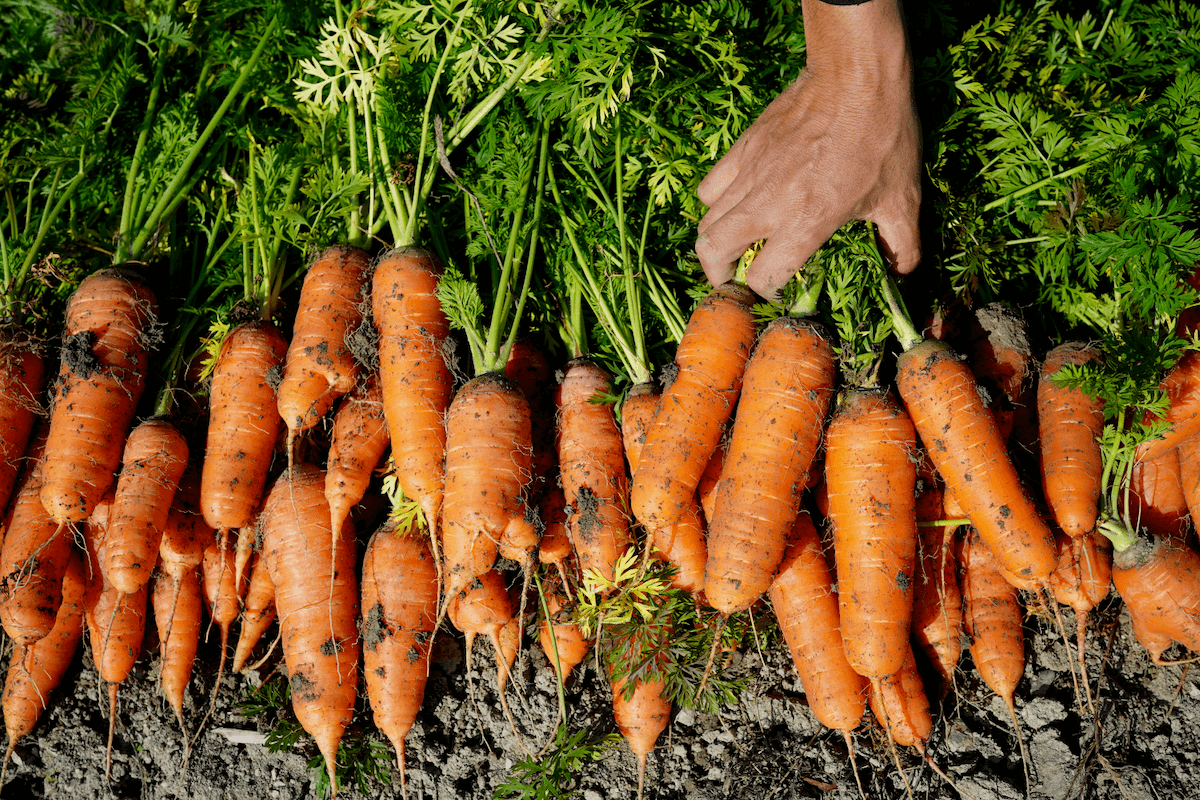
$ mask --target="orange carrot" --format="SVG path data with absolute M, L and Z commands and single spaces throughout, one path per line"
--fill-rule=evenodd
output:
M 1059 526 L 1071 537 L 1081 536 L 1094 529 L 1098 514 L 1102 467 L 1099 437 L 1103 430 L 1104 418 L 1102 402 L 1090 397 L 1080 389 L 1061 386 L 1053 378 L 1063 366 L 1086 364 L 1099 358 L 1099 352 L 1094 346 L 1077 342 L 1068 342 L 1055 348 L 1048 353 L 1042 365 L 1037 393 L 1041 475 L 1045 497 Z
M 568 528 L 581 571 L 595 570 L 607 580 L 612 581 L 616 562 L 631 544 L 627 514 L 628 493 L 623 442 L 613 412 L 613 405 L 605 399 L 611 392 L 608 374 L 593 361 L 582 358 L 567 363 L 556 397 L 558 426 L 557 439 L 560 480 L 566 501 Z
M 54 625 L 48 635 L 28 646 L 16 645 L 13 649 L 4 689 L 2 705 L 8 744 L 4 758 L 5 771 L 17 742 L 32 731 L 47 706 L 51 694 L 60 683 L 72 661 L 82 635 L 85 585 L 83 562 L 79 552 L 74 550 L 63 578 L 63 599 Z
M 282 365 L 287 344 L 272 323 L 260 321 L 238 325 L 222 343 L 210 390 L 210 416 L 201 482 L 201 507 L 206 523 L 221 534 L 250 524 L 260 506 L 271 460 L 282 422 L 278 413 L 272 376 Z
M 155 418 L 145 421 L 133 429 L 125 445 L 122 470 L 117 483 L 108 534 L 107 560 L 100 565 L 108 580 L 120 592 L 130 594 L 147 584 L 157 559 L 160 541 L 173 499 L 188 460 L 188 446 L 182 435 L 168 420 Z
M 1141 535 L 1133 546 L 1113 554 L 1112 583 L 1129 609 L 1135 635 L 1148 651 L 1154 663 L 1160 665 L 1171 663 L 1162 659 L 1162 655 L 1175 641 L 1194 652 L 1200 652 L 1200 555 L 1174 538 Z
M 362 582 L 364 676 L 376 726 L 388 737 L 396 751 L 401 777 L 402 793 L 406 794 L 404 739 L 415 721 L 424 697 L 438 606 L 437 568 L 426 539 L 413 530 L 398 529 L 389 523 L 372 535 L 364 556 Z
M 963 572 L 962 585 L 965 626 L 971 641 L 970 648 L 972 659 L 981 678 L 1003 701 L 1015 718 L 1014 697 L 1016 689 L 1024 673 L 1024 648 L 1021 606 L 1017 591 L 1000 572 L 998 560 L 986 545 L 977 531 L 970 531 L 964 540 L 960 560 Z
M 650 382 L 636 384 L 629 390 L 621 406 L 621 428 L 623 445 L 631 474 L 635 474 L 640 460 L 641 453 L 647 434 L 659 407 L 661 396 L 657 384 Z
M 716 511 L 717 491 L 727 458 L 730 443 L 728 434 L 722 436 L 702 474 L 697 487 L 697 496 L 702 508 L 706 520 L 712 520 Z
M 345 340 L 362 323 L 362 308 L 365 303 L 366 278 L 370 263 L 367 252 L 355 247 L 334 246 L 320 253 L 309 266 L 306 272 L 296 313 L 292 339 L 287 352 L 285 366 L 278 392 L 278 411 L 288 428 L 289 454 L 296 433 L 311 428 L 323 417 L 336 399 L 350 391 L 358 380 L 360 368 Z
M 356 539 L 348 521 L 337 538 L 329 530 L 330 511 L 324 495 L 325 477 L 317 467 L 300 463 L 274 483 L 264 507 L 263 552 L 276 591 L 275 598 L 286 665 L 290 679 L 293 709 L 301 725 L 313 736 L 326 763 L 330 783 L 336 794 L 336 755 L 342 734 L 354 715 L 360 647 L 357 625 L 359 600 L 356 571 Z
M 383 412 L 382 394 L 377 376 L 371 375 L 363 387 L 357 388 L 344 398 L 335 415 L 328 456 L 325 493 L 331 509 L 332 530 L 339 531 L 351 508 L 361 502 L 367 491 L 372 473 L 391 442 Z
M 770 323 L 759 338 L 745 371 L 743 390 L 718 488 L 714 515 L 709 522 L 709 550 L 704 587 L 707 602 L 724 615 L 747 609 L 767 589 L 783 555 L 790 531 L 800 506 L 801 495 L 829 408 L 836 371 L 835 355 L 821 327 L 800 318 L 782 317 Z
M 450 328 L 437 294 L 443 267 L 438 259 L 422 249 L 410 247 L 392 250 L 382 256 L 375 268 L 372 289 L 372 311 L 379 338 L 380 376 L 385 415 L 389 428 L 397 474 L 404 494 L 420 504 L 430 531 L 436 530 L 444 490 L 446 435 L 444 417 L 453 393 L 453 380 L 443 353 Z
M 95 272 L 83 280 L 68 301 L 61 363 L 46 447 L 42 501 L 52 518 L 61 523 L 83 521 L 112 485 L 121 458 L 122 448 L 146 380 L 148 357 L 147 343 L 157 314 L 157 302 L 148 287 L 135 274 L 118 268 Z
M 564 683 L 574 668 L 583 661 L 591 647 L 591 642 L 584 638 L 582 631 L 578 625 L 571 621 L 571 610 L 557 591 L 549 587 L 546 592 L 546 609 L 549 613 L 549 617 L 543 617 L 539 625 L 539 642 L 560 683 Z
M 160 680 L 162 688 L 186 738 L 187 730 L 183 715 L 183 704 L 199 642 L 203 604 L 200 574 L 196 567 L 184 570 L 179 580 L 165 571 L 156 572 L 152 585 L 151 600 L 155 620 L 159 635 L 159 648 L 161 656 Z
M 886 390 L 855 390 L 843 396 L 827 431 L 825 468 L 838 578 L 841 622 L 848 661 L 855 670 L 869 679 L 880 680 L 903 668 L 910 634 L 917 535 L 915 520 L 916 444 L 912 423 Z
M 45 363 L 39 354 L 9 342 L 0 342 L 0 517 L 7 510 L 33 427 L 40 408 L 39 398 L 44 380 Z
M 27 646 L 48 634 L 55 623 L 61 599 L 62 581 L 72 547 L 71 531 L 50 517 L 40 499 L 44 473 L 42 456 L 47 433 L 46 426 L 39 425 L 29 449 L 29 460 L 16 497 L 5 524 L 6 530 L 0 550 L 0 569 L 4 577 L 4 590 L 0 604 L 0 620 L 6 633 L 20 645 Z
M 1169 406 L 1162 420 L 1171 426 L 1164 438 L 1144 443 L 1138 448 L 1137 459 L 1142 460 L 1152 460 L 1164 454 L 1200 429 L 1200 351 L 1193 350 L 1186 353 L 1176 365 L 1167 374 L 1161 383 L 1161 388 L 1167 395 Z M 1153 415 L 1147 415 L 1146 423 L 1158 421 Z
M 1028 446 L 1034 443 L 1037 435 L 1035 421 L 1036 399 L 1032 377 L 1034 365 L 1027 324 L 1017 312 L 1003 303 L 994 302 L 975 309 L 968 326 L 965 353 L 972 370 L 991 397 L 989 407 L 1006 442 L 1014 433 L 1017 446 Z
M 911 647 L 907 647 L 902 668 L 894 674 L 872 682 L 870 697 L 871 708 L 894 742 L 902 746 L 913 747 L 922 752 L 932 730 L 932 723 L 928 698 L 916 667 L 916 661 Z
M 95 506 L 85 526 L 85 543 L 87 548 L 89 569 L 84 603 L 85 615 L 93 657 L 100 679 L 108 684 L 109 727 L 105 774 L 107 778 L 111 768 L 111 753 L 116 720 L 118 687 L 128 677 L 140 653 L 145 629 L 148 589 L 144 586 L 132 594 L 123 594 L 115 589 L 96 566 L 105 559 L 105 541 L 111 516 L 112 492 Z
M 490 639 L 494 648 L 497 673 L 497 687 L 500 704 L 515 736 L 519 736 L 505 693 L 507 684 L 517 651 L 517 634 L 519 622 L 502 573 L 493 569 L 475 577 L 465 589 L 454 594 L 448 601 L 447 611 L 452 623 L 465 637 L 466 669 L 470 681 L 473 646 L 476 635 L 483 634 Z
M 1090 682 L 1087 677 L 1085 653 L 1087 621 L 1090 611 L 1108 595 L 1111 584 L 1112 560 L 1111 545 L 1104 535 L 1092 532 L 1075 538 L 1061 532 L 1055 535 L 1059 554 L 1058 564 L 1051 578 L 1050 587 L 1057 603 L 1071 607 L 1076 617 L 1077 655 L 1081 673 L 1085 682 L 1085 696 L 1091 701 Z
M 1180 482 L 1188 512 L 1195 528 L 1200 529 L 1197 523 L 1200 518 L 1200 434 L 1195 434 L 1182 441 L 1177 448 L 1180 467 Z
M 628 689 L 626 680 L 611 681 L 615 722 L 636 757 L 638 766 L 638 796 L 641 797 L 643 791 L 647 758 L 661 734 L 669 725 L 672 703 L 663 697 L 666 687 L 663 682 L 634 680 L 631 693 Z
M 562 565 L 572 554 L 572 548 L 566 526 L 565 500 L 560 486 L 551 487 L 544 495 L 539 505 L 539 515 L 545 527 L 539 546 L 539 562 L 543 564 L 554 564 L 562 572 Z
M 276 617 L 275 601 L 275 588 L 271 580 L 269 571 L 263 558 L 257 557 L 253 559 L 249 582 L 242 611 L 242 619 L 232 667 L 233 672 L 243 672 L 253 650 Z
M 957 577 L 957 565 L 951 545 L 955 529 L 938 526 L 920 526 L 919 531 L 919 553 L 913 599 L 912 631 L 914 640 L 933 664 L 943 682 L 943 693 L 953 684 L 953 674 L 962 653 L 963 618 L 962 597 Z M 917 498 L 916 517 L 919 523 L 940 520 L 943 515 L 942 493 L 936 487 L 922 492 Z
M 752 310 L 754 294 L 738 284 L 727 283 L 714 289 L 691 315 L 675 356 L 676 375 L 661 397 L 659 410 L 646 436 L 641 459 L 631 487 L 631 507 L 636 518 L 650 531 L 675 525 L 696 495 L 699 480 L 717 446 L 725 422 L 731 417 L 742 386 L 742 378 L 757 332 Z
M 210 619 L 218 627 L 220 652 L 217 671 L 210 697 L 209 709 L 201 723 L 201 728 L 213 712 L 227 660 L 230 628 L 238 616 L 245 587 L 236 580 L 236 553 L 214 539 L 205 546 L 201 569 L 203 588 L 203 596 Z
M 968 367 L 944 344 L 928 339 L 908 349 L 899 357 L 897 378 L 900 394 L 923 444 L 951 492 L 1002 565 L 1028 589 L 1044 587 L 1056 562 L 1052 534 L 1037 512 L 1022 485 L 992 418 L 979 398 L 976 383 Z
M 772 606 L 800 677 L 810 709 L 821 725 L 848 733 L 859 725 L 865 709 L 868 682 L 849 665 L 843 641 L 837 593 L 834 588 L 826 558 L 818 534 L 807 512 L 801 511 L 794 520 L 792 540 L 769 590 Z
M 1130 480 L 1131 498 L 1134 502 L 1133 519 L 1156 535 L 1173 536 L 1181 538 L 1187 533 L 1188 505 L 1182 482 L 1182 468 L 1178 448 L 1172 448 L 1152 459 L 1139 459 L 1134 462 Z
M 501 539 L 525 540 L 534 529 L 526 504 L 526 486 L 531 474 L 529 408 L 517 384 L 500 374 L 490 373 L 473 378 L 456 394 L 446 419 L 445 490 L 442 525 L 442 554 L 444 561 L 445 597 L 452 597 L 466 588 L 474 578 L 487 572 L 496 560 Z

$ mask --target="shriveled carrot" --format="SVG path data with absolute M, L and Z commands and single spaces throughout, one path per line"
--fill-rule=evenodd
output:
M 430 531 L 436 530 L 444 491 L 446 435 L 444 416 L 453 396 L 453 378 L 445 360 L 444 349 L 450 328 L 436 293 L 443 270 L 440 260 L 422 249 L 410 247 L 391 250 L 380 258 L 374 270 L 371 299 L 374 321 L 379 334 L 380 377 L 385 413 L 393 445 L 393 458 L 404 495 L 420 503 Z
M 52 519 L 40 499 L 43 486 L 43 455 L 47 432 L 43 424 L 35 432 L 29 450 L 30 459 L 5 525 L 6 530 L 0 550 L 0 569 L 3 573 L 4 589 L 0 603 L 0 620 L 6 633 L 21 645 L 29 645 L 48 634 L 55 623 L 61 599 L 62 581 L 72 547 L 71 532 L 67 526 Z
M 102 571 L 95 567 L 105 559 L 105 542 L 111 516 L 112 492 L 95 506 L 85 526 L 84 538 L 88 553 L 88 564 L 92 565 L 88 573 L 85 597 L 85 617 L 94 661 L 100 678 L 108 685 L 109 727 L 105 772 L 108 777 L 111 767 L 111 753 L 116 720 L 118 687 L 128 677 L 140 653 L 145 629 L 148 587 L 144 586 L 130 595 L 119 592 L 105 579 Z
M 122 448 L 146 380 L 149 338 L 158 312 L 154 295 L 140 278 L 125 269 L 107 269 L 88 275 L 68 300 L 62 357 L 46 449 L 42 501 L 52 518 L 59 522 L 78 522 L 87 518 L 112 484 L 121 459 Z
M 538 630 L 539 642 L 560 683 L 563 683 L 575 667 L 582 663 L 590 649 L 592 643 L 584 637 L 581 628 L 571 620 L 571 609 L 556 590 L 552 588 L 546 590 L 546 609 L 549 613 L 549 617 L 542 616 Z
M 1173 448 L 1152 459 L 1138 459 L 1134 463 L 1130 480 L 1131 498 L 1134 502 L 1133 518 L 1157 535 L 1182 537 L 1186 534 L 1189 511 L 1182 481 L 1182 468 L 1178 448 Z
M 553 472 L 557 465 L 557 449 L 555 440 L 554 403 L 556 384 L 553 371 L 544 351 L 528 339 L 521 338 L 514 342 L 505 367 L 505 374 L 519 385 L 530 406 L 532 455 L 531 497 L 540 498 L 553 480 Z
M 233 672 L 240 672 L 244 670 L 253 650 L 276 617 L 275 601 L 275 588 L 270 577 L 270 572 L 263 558 L 257 556 L 252 562 L 250 578 L 242 611 L 242 618 L 232 666 Z
M 884 726 L 892 740 L 900 746 L 913 747 L 922 752 L 932 730 L 929 700 L 917 669 L 913 650 L 908 647 L 901 669 L 892 675 L 872 682 L 870 700 L 872 711 Z
M 1171 426 L 1164 438 L 1144 443 L 1138 449 L 1137 456 L 1140 461 L 1153 460 L 1175 447 L 1182 441 L 1200 430 L 1200 351 L 1188 351 L 1162 380 L 1160 387 L 1167 395 L 1169 406 L 1162 420 Z M 1154 415 L 1147 415 L 1146 422 L 1158 421 Z
M 639 467 L 633 478 L 630 506 L 635 516 L 649 531 L 676 525 L 686 506 L 694 501 L 699 481 L 721 436 L 724 423 L 731 417 L 741 389 L 744 370 L 756 337 L 756 326 L 752 310 L 755 295 L 743 286 L 727 283 L 713 289 L 692 314 L 675 355 L 676 375 L 661 397 L 660 408 L 646 436 Z
M 669 726 L 672 703 L 663 697 L 666 687 L 663 682 L 635 680 L 630 693 L 625 680 L 611 681 L 615 722 L 637 760 L 638 768 L 638 797 L 643 793 L 647 758 L 661 734 Z
M 331 247 L 318 255 L 306 270 L 278 396 L 279 414 L 288 427 L 289 454 L 296 433 L 311 428 L 323 417 L 336 399 L 350 391 L 358 380 L 360 369 L 352 351 L 346 342 L 349 335 L 361 325 L 370 263 L 368 254 L 360 248 L 340 245 Z
M 979 398 L 976 383 L 968 367 L 944 344 L 928 339 L 910 348 L 898 358 L 897 384 L 903 400 L 920 438 L 951 492 L 1002 565 L 1028 590 L 1045 586 L 1056 562 L 1053 536 L 1026 494 L 993 420 Z
M 527 402 L 516 384 L 502 375 L 491 373 L 472 378 L 455 396 L 446 419 L 445 490 L 442 525 L 442 556 L 444 560 L 444 594 L 449 598 L 464 590 L 474 578 L 487 572 L 495 562 L 502 538 L 525 539 L 535 530 L 526 504 L 526 488 L 530 475 L 530 420 Z
M 772 606 L 802 683 L 809 706 L 817 720 L 826 727 L 847 732 L 857 729 L 865 709 L 869 682 L 849 665 L 844 647 L 838 600 L 820 538 L 807 512 L 801 511 L 794 522 L 791 542 L 769 590 Z
M 566 501 L 568 529 L 581 571 L 595 570 L 607 580 L 612 581 L 615 563 L 631 544 L 628 520 L 628 486 L 622 437 L 614 416 L 612 404 L 605 399 L 611 392 L 609 376 L 599 365 L 588 359 L 580 358 L 567 363 L 556 397 L 557 419 L 557 442 L 560 479 Z
M 1147 536 L 1143 534 L 1133 546 L 1113 553 L 1112 584 L 1129 609 L 1135 635 L 1148 651 L 1154 663 L 1160 665 L 1171 663 L 1162 659 L 1162 654 L 1176 641 L 1195 653 L 1200 651 L 1200 554 L 1171 537 Z
M 704 589 L 706 601 L 724 615 L 747 609 L 767 589 L 783 555 L 812 459 L 817 450 L 832 396 L 837 364 L 825 332 L 820 326 L 799 318 L 780 317 L 768 325 L 759 338 L 745 371 L 743 391 L 718 489 L 714 515 L 709 521 L 707 562 Z
M 210 394 L 210 415 L 201 481 L 201 508 L 207 525 L 223 533 L 250 524 L 261 504 L 273 453 L 282 423 L 277 409 L 275 388 L 271 377 L 282 365 L 288 344 L 270 322 L 257 321 L 240 325 L 231 332 L 222 344 L 213 376 Z
M 37 417 L 41 407 L 39 399 L 44 381 L 45 364 L 40 355 L 30 349 L 21 347 L 12 342 L 0 342 L 0 516 L 4 515 L 15 487 L 21 464 Z
M 848 661 L 855 670 L 869 679 L 879 680 L 900 670 L 903 665 L 910 635 L 917 536 L 915 520 L 916 444 L 912 423 L 887 390 L 855 390 L 843 395 L 827 431 L 825 468 L 838 577 L 841 623 Z
M 952 544 L 955 529 L 938 526 L 920 526 L 918 530 L 919 555 L 913 597 L 912 633 L 914 642 L 919 646 L 941 676 L 944 693 L 953 684 L 954 672 L 962 652 L 963 615 L 962 598 L 957 576 L 957 562 Z M 926 489 L 917 497 L 916 516 L 919 523 L 937 521 L 943 517 L 942 493 L 935 487 Z
M 383 410 L 383 401 L 378 376 L 372 374 L 362 387 L 355 389 L 343 399 L 335 415 L 327 462 L 325 493 L 331 509 L 332 530 L 338 531 L 354 506 L 361 502 L 367 491 L 372 473 L 390 444 L 390 438 Z
M 175 493 L 188 461 L 188 445 L 180 432 L 166 419 L 152 418 L 136 426 L 126 442 L 121 473 L 117 483 L 108 534 L 107 560 L 99 566 L 117 591 L 129 594 L 146 585 L 157 560 L 159 545 Z
M 324 493 L 325 476 L 316 466 L 300 463 L 275 482 L 265 503 L 263 528 L 264 540 L 262 553 L 276 589 L 275 598 L 283 647 L 292 693 L 292 706 L 301 725 L 314 737 L 326 763 L 330 782 L 336 792 L 336 755 L 342 734 L 353 717 L 360 647 L 357 625 L 359 600 L 356 570 L 356 539 L 348 521 L 337 538 L 329 531 L 330 512 Z
M 975 667 L 984 683 L 996 693 L 1015 716 L 1014 699 L 1016 689 L 1024 673 L 1024 647 L 1021 605 L 1016 588 L 1009 584 L 998 568 L 998 560 L 976 531 L 970 531 L 963 542 L 960 560 L 963 574 L 962 583 L 965 628 L 971 641 L 970 650 Z
M 74 550 L 63 577 L 63 597 L 55 623 L 48 635 L 28 646 L 16 645 L 13 649 L 3 693 L 2 707 L 8 743 L 4 758 L 4 771 L 18 741 L 31 732 L 46 709 L 51 694 L 60 683 L 71 663 L 82 635 L 84 607 L 85 581 L 83 562 L 79 550 Z M 0 774 L 0 786 L 4 778 Z
M 1082 365 L 1100 359 L 1099 349 L 1086 343 L 1068 342 L 1054 348 L 1046 355 L 1041 368 L 1037 396 L 1041 478 L 1044 494 L 1057 523 L 1071 537 L 1081 536 L 1094 529 L 1098 514 L 1102 467 L 1099 438 L 1104 424 L 1103 404 L 1078 388 L 1063 387 L 1054 378 L 1065 365 Z
M 367 546 L 363 564 L 362 585 L 364 676 L 376 726 L 388 737 L 396 751 L 401 777 L 402 792 L 406 795 L 404 739 L 415 721 L 424 697 L 438 607 L 437 568 L 427 540 L 415 530 L 404 530 L 388 524 L 375 532 Z

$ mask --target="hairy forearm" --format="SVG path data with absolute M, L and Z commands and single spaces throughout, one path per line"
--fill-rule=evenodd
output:
M 899 0 L 870 0 L 859 5 L 845 6 L 833 5 L 817 0 L 801 0 L 807 47 L 807 70 L 835 72 L 841 79 L 859 81 L 898 81 L 908 84 L 911 80 L 912 70 L 908 42 Z

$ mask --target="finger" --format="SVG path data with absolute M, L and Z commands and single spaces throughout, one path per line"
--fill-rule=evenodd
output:
M 697 225 L 698 234 L 704 235 L 709 227 L 726 216 L 744 200 L 750 188 L 746 181 L 735 180 L 717 197 L 710 203 L 708 209 Z
M 878 244 L 889 265 L 890 270 L 901 275 L 911 273 L 922 259 L 922 250 L 919 228 L 919 196 L 915 201 L 906 200 L 902 203 L 879 210 L 869 218 L 876 223 Z
M 810 226 L 783 232 L 778 232 L 768 239 L 746 271 L 746 285 L 764 299 L 772 301 L 778 299 L 781 290 L 825 241 L 836 231 L 838 227 L 818 226 Z
M 715 287 L 726 282 L 733 276 L 737 260 L 751 244 L 766 235 L 768 229 L 763 222 L 763 215 L 746 214 L 746 204 L 741 204 L 705 228 L 696 240 L 696 252 L 706 275 Z
M 697 193 L 702 203 L 711 208 L 714 204 L 726 191 L 740 173 L 740 167 L 743 138 L 739 138 L 720 160 L 714 166 L 698 186 Z

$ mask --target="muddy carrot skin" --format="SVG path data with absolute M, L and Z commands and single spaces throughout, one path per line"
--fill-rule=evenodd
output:
M 1141 535 L 1135 545 L 1113 554 L 1112 583 L 1129 609 L 1135 634 L 1157 664 L 1165 664 L 1162 655 L 1175 641 L 1194 652 L 1200 652 L 1200 569 L 1200 555 L 1174 538 Z
M 1006 570 L 1026 589 L 1044 588 L 1057 561 L 1052 534 L 1023 488 L 993 419 L 980 399 L 974 377 L 967 366 L 947 346 L 934 340 L 923 341 L 899 356 L 897 382 L 901 396 L 921 440 L 950 491 Z
M 700 477 L 708 463 L 741 392 L 743 375 L 757 332 L 752 310 L 755 295 L 744 287 L 730 283 L 715 288 L 693 312 L 675 355 L 676 377 L 662 393 L 659 410 L 646 436 L 641 459 L 631 487 L 631 507 L 635 517 L 650 531 L 676 525 L 686 505 L 694 501 Z
M 363 386 L 344 397 L 335 414 L 327 464 L 325 493 L 331 509 L 332 530 L 338 531 L 354 506 L 361 502 L 368 489 L 372 473 L 390 445 L 390 437 L 383 411 L 382 391 L 376 376 L 371 376 Z
M 768 588 L 782 558 L 812 461 L 818 448 L 832 398 L 837 366 L 832 348 L 821 326 L 798 318 L 782 317 L 771 322 L 760 336 L 745 371 L 743 390 L 718 488 L 713 519 L 709 520 L 708 551 L 704 591 L 707 602 L 725 615 L 747 609 Z
M 0 341 L 0 517 L 6 511 L 17 481 L 24 455 L 41 406 L 39 400 L 45 376 L 45 362 L 37 353 L 10 342 Z

